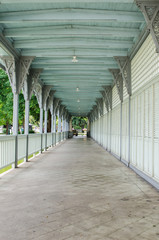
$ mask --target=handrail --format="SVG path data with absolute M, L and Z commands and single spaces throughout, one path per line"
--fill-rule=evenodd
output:
M 8 166 L 12 165 L 12 167 L 17 167 L 18 163 L 19 165 L 19 160 L 29 161 L 28 160 L 28 156 L 41 152 L 42 154 L 42 152 L 47 150 L 47 148 L 52 147 L 64 140 L 68 138 L 68 133 L 66 132 L 58 132 L 56 133 L 50 133 L 44 134 L 46 133 L 40 134 L 32 134 L 26 135 L 24 134 L 16 136 L 14 135 L 0 136 L 0 169 L 2 169 Z M 17 155 L 16 153 L 17 150 Z

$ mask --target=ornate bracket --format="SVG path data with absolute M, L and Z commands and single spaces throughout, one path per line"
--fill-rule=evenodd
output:
M 99 115 L 98 117 L 98 108 L 95 104 L 93 107 L 93 111 L 95 119 L 98 119 Z
M 39 107 L 43 109 L 47 110 L 47 99 L 49 95 L 50 91 L 52 87 L 53 86 L 45 86 L 40 82 L 42 81 L 38 81 L 34 87 L 34 91 L 37 98 L 38 104 L 39 102 Z
M 148 29 L 149 29 L 155 44 L 157 53 L 159 53 L 159 1 L 150 1 L 140 0 L 136 0 L 136 3 L 138 7 L 139 7 L 143 14 L 145 18 L 147 25 Z
M 28 73 L 29 75 L 29 69 L 32 62 L 35 57 L 24 56 L 20 56 L 18 60 L 14 58 L 9 56 L 4 56 L 6 57 L 2 57 L 2 59 L 4 62 L 6 70 L 7 73 L 9 78 L 13 93 L 20 93 L 20 91 L 22 88 L 24 84 L 25 78 L 26 80 Z
M 96 102 L 98 110 L 101 116 L 102 114 L 103 116 L 103 99 L 101 98 L 97 98 Z
M 29 72 L 29 73 L 28 77 L 24 80 L 23 91 L 24 96 L 25 100 L 30 100 L 33 93 L 35 84 L 38 82 L 40 76 L 40 72 L 41 73 L 43 69 L 33 69 L 31 68 Z
M 104 91 L 104 95 L 106 107 L 108 112 L 110 111 L 108 110 L 112 110 L 112 87 L 110 86 L 103 86 Z
M 121 102 L 123 102 L 123 81 L 122 76 L 119 69 L 109 69 L 109 70 L 112 74 L 114 78 L 115 83 L 117 87 L 118 94 Z
M 56 114 L 58 105 L 60 101 L 60 99 L 54 98 L 53 104 L 54 114 Z
M 47 102 L 48 110 L 49 108 L 52 116 L 53 114 L 53 103 L 55 91 L 53 90 L 51 90 L 48 98 L 48 104 Z
M 60 105 L 59 110 L 59 115 L 61 119 L 65 108 L 65 106 L 64 105 Z
M 109 111 L 109 105 L 108 101 L 106 97 L 105 91 L 100 91 L 104 101 L 107 111 L 108 113 Z
M 115 57 L 115 59 L 117 62 L 120 69 L 120 73 L 122 74 L 123 81 L 124 79 L 125 86 L 127 90 L 127 92 L 129 95 L 130 96 L 132 95 L 131 84 L 131 65 L 129 57 L 124 57 L 124 56 L 122 57 Z
M 49 96 L 49 94 L 51 90 L 52 86 L 48 85 L 46 86 L 44 85 L 42 89 L 42 105 L 45 111 L 46 109 L 47 111 L 48 107 L 47 102 L 48 104 L 47 100 Z

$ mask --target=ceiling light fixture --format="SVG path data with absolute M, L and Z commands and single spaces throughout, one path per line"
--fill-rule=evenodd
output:
M 74 55 L 72 61 L 73 63 L 77 63 L 78 61 L 75 53 L 75 49 L 74 51 Z
M 75 63 L 79 62 L 78 61 L 76 57 L 77 56 L 73 56 L 72 62 Z

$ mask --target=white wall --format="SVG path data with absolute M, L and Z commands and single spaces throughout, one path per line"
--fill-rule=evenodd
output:
M 93 138 L 106 149 L 114 154 L 119 158 L 125 162 L 129 163 L 129 146 L 130 148 L 130 166 L 136 171 L 141 172 L 144 178 L 153 180 L 155 183 L 159 183 L 159 54 L 156 53 L 154 44 L 151 35 L 149 35 L 131 62 L 132 88 L 132 95 L 130 101 L 125 85 L 123 89 L 123 94 L 122 113 L 121 110 L 121 103 L 118 95 L 116 86 L 113 87 L 112 92 L 112 111 L 107 112 L 105 105 L 104 103 L 103 116 L 101 116 L 95 121 L 91 123 L 91 137 Z M 131 106 L 130 116 L 130 147 L 129 144 L 129 106 Z M 122 124 L 120 124 L 122 120 Z

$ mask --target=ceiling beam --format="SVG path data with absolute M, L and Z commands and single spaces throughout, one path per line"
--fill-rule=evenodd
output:
M 123 22 L 133 22 L 137 23 L 137 22 L 141 23 L 144 22 L 144 18 L 142 14 L 140 12 L 136 11 L 137 12 L 131 11 L 132 12 L 124 11 L 117 11 L 103 10 L 95 9 L 97 10 L 87 9 L 82 9 L 67 8 L 63 9 L 57 9 L 37 10 L 23 11 L 7 12 L 3 13 L 3 11 L 0 15 L 0 23 L 20 23 L 27 22 L 31 23 L 40 22 L 38 23 L 44 22 L 42 23 L 49 22 L 64 22 L 69 21 L 67 22 L 77 21 L 81 22 L 90 21 L 94 21 Z
M 33 63 L 32 67 L 35 68 L 43 68 L 45 70 L 63 70 L 61 71 L 68 70 L 70 71 L 75 70 L 99 70 L 103 71 L 101 70 L 106 70 L 110 68 L 115 68 L 116 65 L 111 64 L 109 65 L 94 65 L 96 66 L 92 65 L 77 65 L 77 64 L 75 65 L 71 64 L 73 65 L 60 66 L 62 65 L 55 66 L 49 65 L 45 66 L 41 64 L 37 65 L 34 65 Z
M 28 1 L 24 0 L 1 0 L 0 4 L 1 3 L 2 4 L 11 4 L 15 3 L 13 4 L 18 3 L 16 4 L 21 3 L 19 4 L 24 3 L 33 3 L 33 1 L 31 0 L 26 0 Z M 70 3 L 70 0 L 45 0 L 46 1 L 42 0 L 34 0 L 34 4 L 37 3 L 37 4 L 42 3 L 61 3 L 61 2 L 64 3 Z M 132 3 L 135 1 L 133 0 L 111 0 L 112 3 Z M 100 3 L 110 3 L 110 0 L 100 0 Z M 95 0 L 87 0 L 88 3 L 97 3 L 97 1 Z M 80 0 L 81 3 L 85 3 L 87 1 L 85 0 Z M 79 3 L 79 0 L 74 0 L 73 2 Z
M 26 49 L 22 50 L 22 55 L 27 56 L 33 55 L 37 57 L 58 57 L 60 58 L 69 57 L 71 58 L 74 54 L 74 47 L 70 48 L 72 49 L 63 49 L 57 50 L 49 48 L 45 49 L 29 49 L 31 50 Z M 77 49 L 75 53 L 77 57 L 90 57 L 95 58 L 106 57 L 123 56 L 127 56 L 127 50 L 111 49 L 102 50 L 100 49 L 93 49 L 93 52 L 92 49 Z
M 60 64 L 61 66 L 70 65 L 68 64 L 72 65 L 72 57 L 59 59 L 60 58 L 50 58 L 44 57 L 46 58 L 35 58 L 33 62 L 33 64 L 38 65 L 36 64 L 41 64 L 45 65 L 50 64 L 54 65 L 58 65 Z M 98 58 L 94 59 L 90 58 L 89 57 L 85 58 L 78 57 L 78 65 L 82 64 L 86 65 L 87 64 L 112 64 L 117 65 L 116 61 L 112 58 L 102 58 L 104 59 Z
M 84 38 L 77 39 L 69 38 L 65 39 L 61 38 L 63 39 L 58 38 L 60 39 L 54 39 L 30 40 L 25 41 L 27 40 L 14 41 L 14 46 L 15 48 L 24 49 L 36 49 L 40 48 L 46 49 L 50 48 L 55 49 L 64 48 L 68 48 L 72 47 L 77 48 L 94 48 L 98 49 L 115 48 L 122 48 L 126 49 L 130 48 L 133 44 L 133 41 L 121 40 L 111 40 L 86 39 L 82 39 Z
M 69 24 L 71 25 L 55 26 L 45 26 L 37 27 L 13 28 L 8 28 L 3 30 L 3 32 L 4 36 L 9 37 L 27 37 L 32 38 L 53 37 L 57 36 L 60 37 L 75 36 L 88 37 L 89 35 L 93 36 L 94 35 L 99 37 L 101 36 L 126 37 L 124 38 L 136 37 L 140 34 L 140 30 L 137 28 L 124 28 L 118 27 L 118 28 L 111 26 L 113 27 L 104 27 L 77 25 Z

